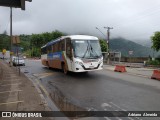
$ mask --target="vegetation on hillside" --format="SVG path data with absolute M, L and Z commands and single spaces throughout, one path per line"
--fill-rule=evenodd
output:
M 159 51 L 160 49 L 160 32 L 155 32 L 153 36 L 151 36 L 152 46 L 153 49 L 157 51 Z
M 115 39 L 111 39 L 110 42 L 110 50 L 115 51 L 120 51 L 122 54 L 122 56 L 131 57 L 144 57 L 153 56 L 153 54 L 155 54 L 153 50 L 151 48 L 143 46 L 134 42 L 127 40 L 123 38 L 113 38 Z M 129 55 L 129 51 L 133 51 L 133 54 L 131 55 Z
M 20 35 L 20 41 L 21 39 L 20 47 L 23 48 L 23 54 L 24 52 L 27 56 L 36 57 L 40 57 L 40 48 L 48 42 L 61 36 L 64 36 L 65 34 L 61 32 L 56 30 L 56 31 L 51 32 L 47 32 L 39 34 L 25 35 Z M 118 51 L 122 53 L 122 56 L 131 57 L 144 57 L 153 56 L 154 52 L 155 53 L 151 48 L 143 46 L 134 42 L 127 40 L 123 38 L 114 38 L 109 41 L 110 45 L 110 51 Z M 5 32 L 2 34 L 0 34 L 0 51 L 5 48 L 5 49 L 9 50 L 10 48 L 10 38 Z M 107 50 L 106 40 L 100 39 L 100 43 L 102 52 L 106 52 Z M 129 55 L 128 51 L 133 51 L 133 55 Z
M 24 35 L 20 35 L 19 38 L 20 36 L 20 41 L 21 41 L 19 46 L 22 48 L 23 48 L 23 52 L 28 56 L 33 57 L 40 57 L 40 48 L 48 42 L 59 37 L 65 35 L 61 32 L 56 30 L 57 31 L 54 31 L 50 33 L 48 32 L 40 34 Z M 10 50 L 10 38 L 9 36 L 5 34 L 1 34 L 0 37 L 0 51 L 2 51 L 4 49 Z M 14 45 L 13 46 L 14 48 Z
M 4 50 L 2 49 L 8 49 L 6 50 L 10 49 L 10 38 L 5 31 L 3 34 L 0 34 L 0 51 Z

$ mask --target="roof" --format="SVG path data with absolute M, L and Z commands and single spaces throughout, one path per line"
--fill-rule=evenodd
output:
M 68 36 L 65 36 L 70 38 L 73 39 L 79 39 L 90 40 L 88 39 L 94 40 L 98 40 L 98 38 L 94 36 L 84 35 L 72 35 Z
M 67 38 L 79 40 L 98 40 L 98 38 L 93 36 L 83 35 L 72 35 L 68 36 L 63 36 L 53 40 L 47 43 L 47 44 L 42 47 L 40 48 L 42 48 L 52 45 L 57 42 L 61 41 L 63 39 Z
M 23 10 L 25 10 L 25 1 L 27 1 L 31 2 L 33 0 L 0 0 L 0 6 L 10 7 L 21 8 Z

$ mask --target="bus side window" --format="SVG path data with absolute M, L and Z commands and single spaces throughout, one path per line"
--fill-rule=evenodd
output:
M 47 55 L 49 52 L 49 47 L 47 47 Z
M 65 49 L 65 41 L 63 40 L 61 41 L 60 41 L 59 45 L 59 49 L 60 51 L 64 51 Z
M 55 44 L 53 44 L 52 47 L 52 49 L 53 47 L 52 52 L 55 52 Z
M 66 40 L 66 55 L 70 58 L 72 58 L 72 53 L 71 49 L 72 49 L 71 45 L 71 41 L 68 37 Z

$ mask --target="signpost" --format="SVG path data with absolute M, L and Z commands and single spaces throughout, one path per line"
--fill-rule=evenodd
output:
M 10 39 L 11 37 L 10 42 L 10 52 L 12 52 L 12 7 L 18 8 L 22 8 L 20 9 L 25 10 L 25 1 L 33 2 L 32 1 L 32 0 L 0 0 L 0 6 L 10 7 Z M 12 65 L 12 53 L 10 53 L 10 68 Z
M 133 51 L 129 51 L 129 55 L 132 55 L 133 53 Z
M 4 61 L 4 57 L 6 53 L 6 49 L 3 49 L 2 53 L 3 55 L 3 59 Z
M 130 60 L 130 64 L 131 62 L 131 55 L 133 55 L 133 51 L 128 51 Z
M 19 67 L 18 66 L 19 71 L 19 75 L 20 75 L 20 71 L 19 60 L 19 55 L 18 44 L 20 43 L 20 39 L 19 36 L 13 36 L 12 39 L 12 43 L 16 45 L 17 48 L 16 49 L 17 56 L 16 60 L 18 60 L 18 65 Z M 16 67 L 17 67 L 17 66 L 16 65 Z

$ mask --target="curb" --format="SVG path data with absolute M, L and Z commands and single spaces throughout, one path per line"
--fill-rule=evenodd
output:
M 125 72 L 125 74 L 137 76 L 145 78 L 149 78 L 150 80 L 151 77 L 145 75 L 133 73 L 129 72 Z M 114 70 L 109 69 L 105 68 L 103 69 L 108 70 L 114 72 Z

